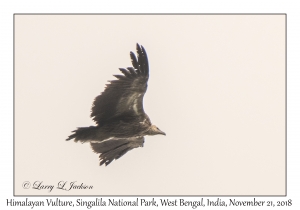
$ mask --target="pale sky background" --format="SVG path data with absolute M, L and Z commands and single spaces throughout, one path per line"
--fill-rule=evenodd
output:
M 285 15 L 279 15 L 207 15 L 93 15 L 33 16 L 17 15 L 15 19 L 15 153 L 16 195 L 50 195 L 46 190 L 26 190 L 21 187 L 24 181 L 43 181 L 43 184 L 56 184 L 61 180 L 95 186 L 93 190 L 67 191 L 54 190 L 51 195 L 69 195 L 73 194 L 100 195 L 285 195 Z M 147 137 L 143 148 L 134 149 L 107 167 L 99 167 L 98 155 L 92 152 L 89 145 L 64 141 L 76 127 L 95 125 L 89 116 L 93 100 L 104 88 L 107 81 L 113 79 L 113 74 L 119 74 L 118 68 L 131 66 L 129 52 L 134 51 L 137 41 L 146 48 L 150 64 L 150 75 L 148 90 L 144 98 L 144 109 L 154 123 L 168 135 Z

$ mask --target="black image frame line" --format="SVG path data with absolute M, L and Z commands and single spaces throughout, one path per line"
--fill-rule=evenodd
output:
M 16 197 L 97 197 L 101 196 L 102 197 L 286 197 L 287 195 L 287 13 L 14 13 L 13 16 L 13 196 Z M 16 195 L 15 192 L 15 130 L 15 16 L 17 15 L 78 15 L 139 15 L 270 15 L 284 15 L 285 17 L 285 194 L 283 195 Z

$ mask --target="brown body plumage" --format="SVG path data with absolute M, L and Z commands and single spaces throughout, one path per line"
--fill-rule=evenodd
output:
M 130 55 L 133 67 L 123 68 L 119 68 L 123 75 L 114 75 L 117 79 L 110 82 L 103 93 L 96 97 L 93 104 L 91 116 L 98 126 L 83 127 L 73 131 L 75 134 L 70 135 L 67 140 L 74 139 L 75 142 L 79 141 L 83 143 L 90 142 L 93 151 L 100 154 L 100 165 L 104 164 L 107 165 L 111 163 L 114 159 L 118 159 L 127 152 L 132 149 L 143 146 L 145 135 L 155 135 L 160 134 L 165 135 L 165 133 L 152 124 L 149 118 L 143 109 L 143 97 L 147 89 L 147 83 L 149 76 L 149 68 L 147 55 L 145 49 L 137 44 L 137 49 L 138 59 L 132 51 Z

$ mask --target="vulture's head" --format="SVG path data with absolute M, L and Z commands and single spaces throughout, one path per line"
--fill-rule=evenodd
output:
M 160 130 L 157 126 L 153 125 L 151 125 L 149 130 L 147 131 L 147 135 L 156 135 L 161 134 L 162 135 L 166 135 L 166 133 Z

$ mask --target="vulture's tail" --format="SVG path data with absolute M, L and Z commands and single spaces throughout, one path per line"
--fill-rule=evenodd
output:
M 73 131 L 72 130 L 73 134 L 69 136 L 66 140 L 68 141 L 72 139 L 74 139 L 75 142 L 79 142 L 77 141 L 83 142 L 81 143 L 87 142 L 91 140 L 96 139 L 96 135 L 97 127 L 93 126 L 89 126 L 91 127 L 82 127 L 76 128 L 78 129 Z

